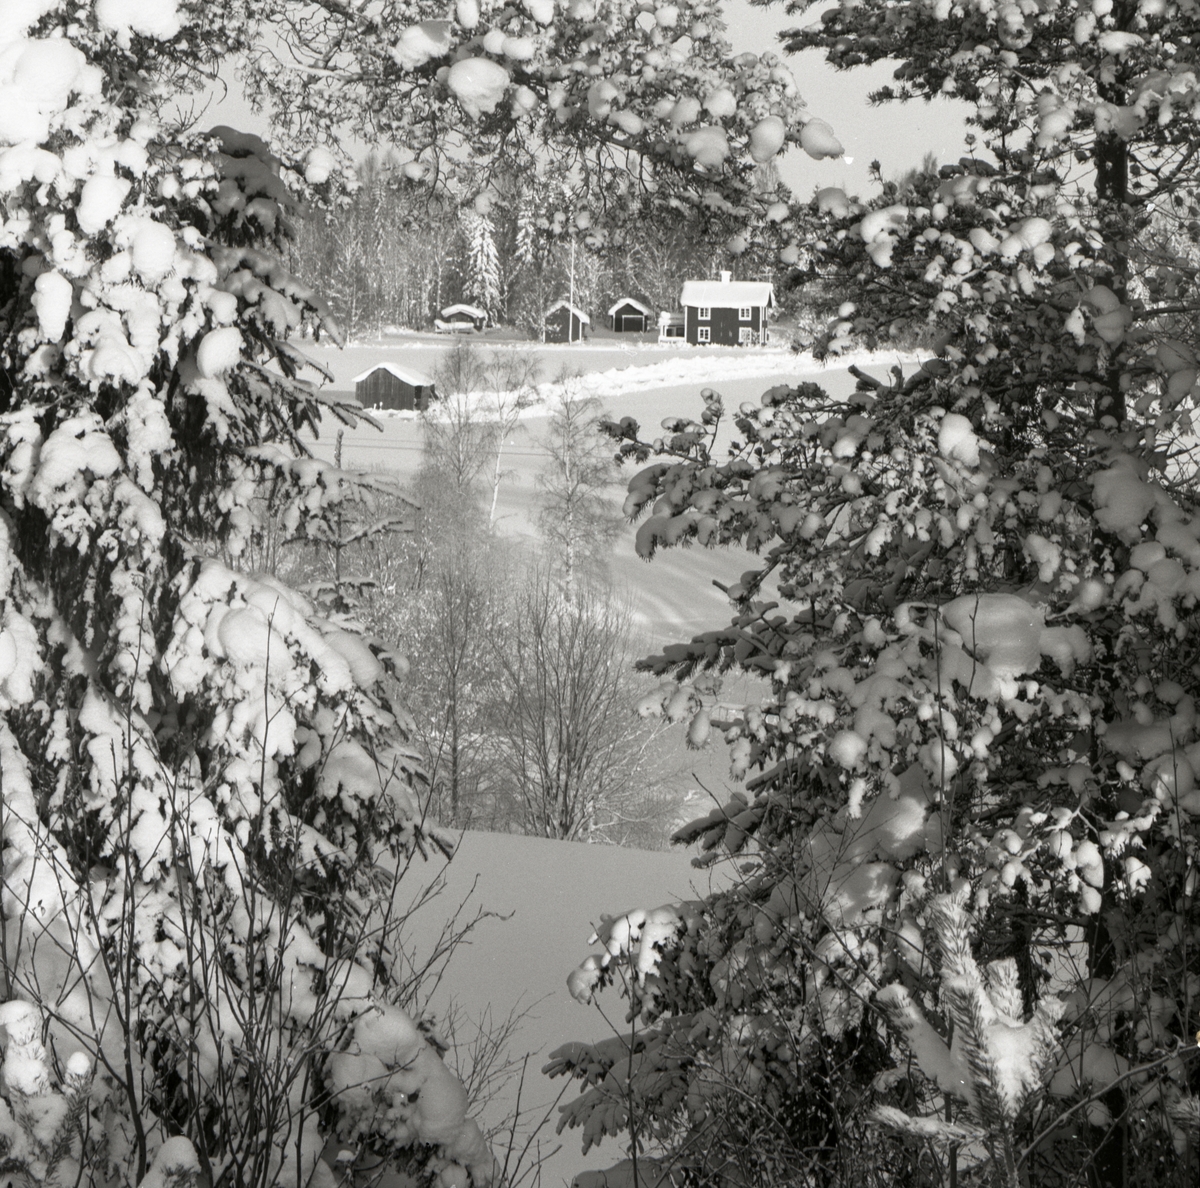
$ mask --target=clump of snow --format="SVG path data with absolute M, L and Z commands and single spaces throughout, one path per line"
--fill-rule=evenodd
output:
M 39 276 L 35 282 L 35 291 L 32 301 L 37 316 L 42 337 L 53 344 L 62 338 L 73 301 L 74 291 L 72 283 L 59 272 L 51 271 Z
M 703 107 L 712 116 L 719 119 L 733 116 L 737 109 L 736 99 L 732 92 L 726 87 L 717 87 L 706 96 L 703 101 Z
M 782 119 L 776 116 L 768 116 L 757 123 L 751 131 L 749 142 L 750 155 L 755 162 L 762 164 L 774 157 L 783 146 L 786 138 L 786 127 Z
M 111 175 L 103 175 L 90 178 L 84 185 L 75 215 L 83 232 L 90 235 L 101 231 L 118 213 L 131 187 L 131 181 Z
M 222 374 L 235 368 L 240 361 L 243 343 L 240 332 L 235 327 L 229 326 L 211 331 L 204 336 L 197 350 L 196 363 L 202 377 L 211 378 Z
M 836 137 L 830 125 L 821 119 L 811 119 L 802 128 L 800 134 L 800 145 L 809 156 L 817 160 L 840 157 L 844 151 L 843 147 Z
M 957 413 L 948 413 L 943 418 L 939 427 L 938 438 L 939 453 L 948 460 L 957 461 L 972 469 L 978 467 L 980 459 L 978 438 L 969 419 Z
M 21 91 L 26 101 L 32 103 L 40 112 L 59 112 L 66 107 L 70 96 L 87 64 L 84 54 L 67 40 L 61 39 L 36 39 L 28 41 L 15 62 L 11 76 L 14 86 Z
M 475 118 L 493 112 L 502 100 L 510 84 L 508 72 L 501 65 L 487 58 L 470 57 L 459 60 L 450 67 L 446 79 L 446 84 L 468 116 Z
M 614 84 L 606 79 L 598 79 L 589 88 L 587 94 L 587 100 L 589 115 L 596 119 L 604 119 L 608 117 L 611 111 L 613 102 L 620 97 L 620 93 Z
M 850 200 L 844 190 L 838 187 L 826 187 L 819 190 L 815 197 L 816 206 L 819 213 L 829 214 L 836 218 L 844 218 L 849 216 L 851 212 Z
M 537 55 L 537 43 L 530 37 L 506 36 L 502 43 L 500 51 L 503 55 L 513 61 L 521 62 L 530 61 Z
M 96 0 L 95 15 L 99 24 L 115 33 L 128 45 L 128 38 L 131 33 L 162 40 L 173 38 L 180 32 L 181 24 L 177 9 L 177 0 Z
M 1006 258 L 1011 258 L 1027 250 L 1031 251 L 1046 243 L 1050 238 L 1053 228 L 1048 220 L 1038 217 L 1033 217 L 1024 220 L 1013 228 L 1000 243 L 999 253 Z
M 610 123 L 619 128 L 629 136 L 636 136 L 641 134 L 645 126 L 644 120 L 633 111 L 623 109 L 618 111 L 610 112 L 608 119 Z
M 684 149 L 698 165 L 706 169 L 717 170 L 721 168 L 729 154 L 729 147 L 724 128 L 709 125 L 701 127 L 687 134 L 682 141 Z
M 332 152 L 322 146 L 317 146 L 310 151 L 306 159 L 304 175 L 307 182 L 312 185 L 320 185 L 326 182 L 337 167 L 337 161 Z
M 534 21 L 543 26 L 547 26 L 553 21 L 554 11 L 553 0 L 522 0 L 523 6 Z
M 175 264 L 176 244 L 174 232 L 164 224 L 149 218 L 132 218 L 121 226 L 122 238 L 128 241 L 132 266 L 146 285 L 155 285 L 171 271 Z
M 451 48 L 451 23 L 446 20 L 426 20 L 403 30 L 389 54 L 401 69 L 414 70 L 434 59 L 446 56 Z M 475 15 L 477 22 L 478 16 L 477 9 Z
M 892 252 L 897 241 L 897 232 L 908 220 L 910 213 L 909 208 L 901 203 L 869 212 L 861 221 L 858 228 L 860 237 L 867 246 L 867 251 L 873 262 L 880 268 L 890 268 Z
M 0 145 L 31 145 L 45 140 L 49 133 L 52 118 L 66 108 L 73 92 L 93 94 L 99 90 L 101 76 L 96 68 L 88 64 L 83 54 L 66 39 L 26 39 L 21 35 L 28 26 L 25 17 L 38 11 L 35 7 L 13 14 L 12 21 L 7 10 L 0 32 L 0 119 Z
M 829 758 L 845 770 L 850 770 L 858 766 L 867 753 L 867 740 L 853 730 L 843 730 L 834 736 L 828 744 L 826 749 Z
M 179 1183 L 185 1178 L 193 1179 L 199 1175 L 201 1166 L 193 1145 L 184 1135 L 168 1138 L 157 1151 L 150 1168 L 140 1183 L 139 1188 L 166 1188 Z
M 1041 659 L 1040 639 L 1044 626 L 1043 612 L 1017 595 L 989 593 L 961 596 L 940 608 L 943 619 L 961 638 L 964 647 L 977 659 L 986 661 L 989 668 L 1002 677 L 1013 677 L 1037 670 Z
M 1160 488 L 1145 481 L 1141 466 L 1132 456 L 1122 454 L 1106 469 L 1095 473 L 1092 477 L 1094 517 L 1102 528 L 1115 534 L 1127 544 L 1135 544 L 1140 541 L 1142 524 L 1156 507 L 1169 500 Z

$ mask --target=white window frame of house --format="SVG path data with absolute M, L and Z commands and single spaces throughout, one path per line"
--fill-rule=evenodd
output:
M 698 343 L 711 343 L 711 331 L 709 326 L 700 326 L 697 330 L 697 339 Z
M 738 308 L 738 321 L 748 322 L 752 319 L 752 307 L 747 306 Z
M 754 340 L 754 332 L 752 328 L 747 326 L 739 327 L 739 344 L 753 344 Z
M 703 321 L 707 321 L 711 319 L 711 307 L 698 307 L 698 320 Z

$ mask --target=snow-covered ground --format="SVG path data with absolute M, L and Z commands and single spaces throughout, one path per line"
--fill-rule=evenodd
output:
M 688 852 L 658 853 L 508 835 L 467 832 L 446 872 L 446 888 L 431 905 L 414 917 L 405 934 L 419 958 L 435 945 L 448 909 L 467 901 L 469 919 L 474 905 L 510 918 L 485 920 L 456 953 L 447 982 L 463 1019 L 477 1021 L 488 1013 L 493 1023 L 501 1023 L 513 1009 L 530 1012 L 513 1038 L 509 1054 L 517 1058 L 532 1052 L 521 1108 L 551 1110 L 552 1119 L 541 1135 L 542 1152 L 563 1148 L 543 1169 L 542 1188 L 556 1188 L 586 1167 L 604 1168 L 624 1157 L 615 1145 L 607 1143 L 584 1159 L 580 1152 L 580 1131 L 569 1131 L 556 1139 L 557 1111 L 550 1107 L 564 1082 L 545 1079 L 539 1071 L 553 1049 L 570 1040 L 596 1040 L 612 1034 L 600 1013 L 573 1000 L 566 990 L 566 976 L 593 949 L 585 942 L 603 914 L 617 915 L 632 909 L 698 898 L 710 889 L 709 874 L 692 869 Z M 439 860 L 413 870 L 402 884 L 398 904 L 410 903 L 416 887 L 443 868 Z M 515 1100 L 516 1083 L 483 1115 L 488 1123 L 500 1122 Z M 618 995 L 608 990 L 599 999 L 608 1018 L 619 1025 L 624 1015 Z M 434 1009 L 444 1014 L 449 1001 L 449 991 L 434 996 Z M 469 1040 L 472 1026 L 466 1022 L 461 1037 Z M 571 1100 L 578 1090 L 572 1086 L 562 1100 Z
M 688 348 L 617 344 L 606 340 L 579 345 L 495 344 L 495 349 L 533 351 L 539 356 L 543 377 L 560 375 L 565 360 L 587 394 L 596 396 L 607 415 L 635 417 L 650 436 L 657 432 L 664 417 L 697 416 L 703 407 L 698 393 L 708 386 L 721 392 L 731 414 L 744 401 L 757 401 L 765 389 L 779 383 L 818 382 L 836 397 L 847 397 L 856 383 L 847 370 L 852 362 L 881 377 L 897 362 L 911 369 L 914 358 L 894 353 L 858 354 L 823 365 L 808 356 L 771 348 Z M 741 550 L 673 549 L 659 554 L 649 565 L 637 558 L 633 548 L 634 525 L 617 542 L 610 567 L 615 584 L 630 595 L 635 619 L 649 641 L 669 642 L 725 620 L 726 601 L 713 582 L 731 583 L 748 567 L 749 559 Z M 504 451 L 505 478 L 499 493 L 498 514 L 501 530 L 530 535 L 536 520 L 536 476 L 548 460 L 543 443 L 554 380 L 541 389 L 546 401 L 530 410 Z M 383 431 L 365 425 L 344 432 L 343 455 L 345 465 L 391 471 L 404 481 L 414 476 L 421 463 L 424 433 L 419 419 L 410 413 L 376 414 Z M 376 363 L 393 361 L 431 374 L 452 343 L 414 338 L 351 345 L 343 350 L 310 347 L 309 352 L 334 374 L 332 391 L 352 392 L 351 378 Z M 332 460 L 338 423 L 313 446 L 318 455 Z M 720 449 L 736 434 L 731 417 L 727 417 L 717 442 Z M 622 488 L 614 486 L 613 497 L 619 501 Z

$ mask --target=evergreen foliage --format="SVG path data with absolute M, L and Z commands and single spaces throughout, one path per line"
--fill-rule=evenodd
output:
M 577 1077 L 584 1092 L 562 1118 L 591 1141 L 622 1134 L 631 1149 L 606 1182 L 638 1183 L 637 1157 L 683 1183 L 789 1182 L 1190 1183 L 1195 1174 L 1200 856 L 1195 640 L 1199 517 L 1191 440 L 1197 384 L 1195 269 L 1187 221 L 1195 204 L 1196 16 L 1188 4 L 863 3 L 833 7 L 789 43 L 824 48 L 837 66 L 899 57 L 895 95 L 956 94 L 975 104 L 973 155 L 891 185 L 869 204 L 829 187 L 784 220 L 842 303 L 817 344 L 828 353 L 920 335 L 935 348 L 920 367 L 881 381 L 864 373 L 850 402 L 831 400 L 817 385 L 780 386 L 733 410 L 714 392 L 655 440 L 628 419 L 608 426 L 623 459 L 640 463 L 626 503 L 643 557 L 679 544 L 742 543 L 761 557 L 730 589 L 735 619 L 646 659 L 642 667 L 677 682 L 660 706 L 686 705 L 694 746 L 725 739 L 739 792 L 677 837 L 741 864 L 736 885 L 700 903 L 615 916 L 571 982 L 582 1001 L 621 978 L 637 1032 L 557 1052 L 548 1071 Z M 737 713 L 716 703 L 713 676 L 729 669 L 761 677 L 764 691 Z M 737 430 L 728 454 L 713 447 L 727 416 Z

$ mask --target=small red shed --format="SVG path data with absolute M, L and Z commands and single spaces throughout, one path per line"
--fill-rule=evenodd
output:
M 571 305 L 565 300 L 560 300 L 550 307 L 545 313 L 545 338 L 547 342 L 566 343 L 583 341 L 584 326 L 590 326 L 590 319 L 586 313 Z
M 394 410 L 424 410 L 435 395 L 433 382 L 422 373 L 402 367 L 390 362 L 375 365 L 354 378 L 355 395 L 364 408 L 376 408 Z
M 635 299 L 628 297 L 621 297 L 608 311 L 611 329 L 616 332 L 644 332 L 652 323 L 653 313 L 648 307 Z

